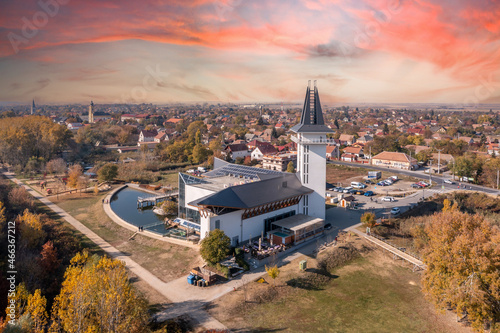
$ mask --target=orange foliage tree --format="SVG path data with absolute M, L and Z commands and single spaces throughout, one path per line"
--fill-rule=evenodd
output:
M 424 256 L 424 263 L 428 266 L 423 276 L 423 289 L 427 297 L 431 299 L 439 308 L 444 310 L 449 306 L 456 311 L 458 316 L 466 314 L 473 327 L 479 331 L 483 330 L 485 324 L 495 326 L 500 320 L 500 232 L 486 221 L 483 216 L 462 213 L 455 209 L 451 209 L 446 212 L 435 214 L 425 228 L 428 240 Z

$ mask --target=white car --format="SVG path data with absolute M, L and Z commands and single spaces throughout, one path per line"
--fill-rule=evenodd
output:
M 343 193 L 350 193 L 351 189 L 352 190 L 354 189 L 351 187 L 347 187 L 343 189 Z
M 450 184 L 456 184 L 454 182 L 448 179 L 447 179 L 443 181 L 445 182 L 443 183 Z
M 396 207 L 392 208 L 390 212 L 392 215 L 396 215 L 400 213 L 400 208 Z
M 390 202 L 395 201 L 394 197 L 388 196 L 384 196 L 386 197 L 382 197 L 381 200 L 383 201 Z

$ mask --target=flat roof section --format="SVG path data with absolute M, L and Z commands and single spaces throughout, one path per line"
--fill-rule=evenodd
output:
M 274 225 L 294 231 L 294 232 L 319 223 L 323 223 L 325 221 L 322 219 L 302 214 L 298 214 L 272 223 Z

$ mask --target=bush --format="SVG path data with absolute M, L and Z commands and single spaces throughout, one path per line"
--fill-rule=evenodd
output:
M 326 274 L 330 273 L 334 269 L 340 267 L 353 260 L 360 256 L 359 252 L 351 243 L 346 245 L 340 246 L 335 248 L 331 251 L 326 254 L 325 256 L 318 260 L 318 269 Z
M 210 233 L 201 241 L 200 252 L 203 259 L 207 262 L 213 265 L 218 263 L 226 257 L 229 253 L 231 241 L 229 237 L 225 235 L 223 231 L 218 229 L 210 231 Z

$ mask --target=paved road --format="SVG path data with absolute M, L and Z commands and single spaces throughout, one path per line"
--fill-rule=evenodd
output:
M 388 171 L 397 174 L 401 174 L 405 175 L 410 176 L 424 180 L 430 180 L 440 186 L 444 186 L 445 190 L 451 190 L 458 189 L 458 184 L 465 185 L 468 190 L 478 191 L 481 192 L 495 194 L 500 194 L 500 191 L 490 188 L 482 186 L 471 184 L 466 184 L 455 181 L 454 185 L 443 183 L 444 177 L 440 177 L 427 174 L 422 170 L 411 171 L 405 170 L 381 167 L 365 164 L 352 163 L 341 161 L 327 161 L 327 163 L 368 169 L 380 171 Z

